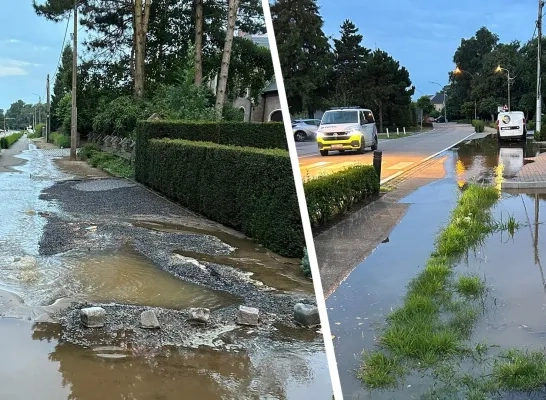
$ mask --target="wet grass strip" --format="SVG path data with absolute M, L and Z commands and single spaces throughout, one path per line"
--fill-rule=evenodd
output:
M 435 250 L 427 262 L 423 271 L 411 281 L 402 305 L 388 316 L 386 326 L 379 340 L 379 349 L 363 355 L 362 368 L 357 375 L 368 388 L 383 388 L 396 385 L 399 378 L 412 368 L 423 368 L 432 367 L 447 359 L 469 355 L 474 351 L 465 344 L 479 315 L 479 306 L 477 301 L 485 292 L 485 284 L 477 276 L 462 276 L 457 279 L 453 278 L 452 267 L 469 250 L 482 244 L 486 237 L 496 229 L 491 213 L 491 208 L 499 198 L 499 194 L 495 187 L 470 185 L 460 197 L 448 224 L 438 235 L 435 245 Z

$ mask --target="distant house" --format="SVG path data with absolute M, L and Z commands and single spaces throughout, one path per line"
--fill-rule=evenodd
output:
M 274 121 L 279 122 L 283 121 L 279 95 L 276 81 L 274 75 L 263 90 L 259 99 L 258 104 L 252 104 L 249 91 L 247 90 L 246 96 L 235 99 L 233 103 L 234 107 L 240 110 L 244 121 L 249 122 L 269 122 Z M 255 44 L 269 48 L 269 43 L 267 35 L 252 35 L 239 31 L 236 35 L 252 40 Z M 216 90 L 218 77 L 216 76 L 209 84 L 214 93 Z
M 431 96 L 431 101 L 437 111 L 442 111 L 444 107 L 446 97 L 444 92 L 442 92 Z

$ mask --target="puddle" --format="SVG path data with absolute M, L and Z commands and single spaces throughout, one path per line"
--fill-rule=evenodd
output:
M 384 400 L 419 397 L 429 390 L 434 381 L 421 373 L 412 374 L 398 390 L 367 391 L 355 375 L 361 363 L 361 354 L 365 349 L 372 350 L 377 345 L 378 333 L 388 314 L 401 303 L 409 281 L 420 272 L 433 249 L 434 240 L 438 231 L 447 223 L 451 211 L 456 204 L 459 188 L 466 183 L 474 181 L 490 184 L 497 184 L 499 170 L 506 179 L 516 174 L 525 162 L 525 158 L 535 156 L 544 150 L 530 145 L 502 144 L 500 149 L 492 137 L 463 144 L 448 154 L 445 178 L 422 187 L 400 201 L 411 204 L 406 215 L 390 234 L 387 242 L 381 243 L 369 257 L 363 261 L 327 300 L 327 305 L 342 388 L 346 399 L 373 399 Z M 468 263 L 457 267 L 466 272 L 471 271 L 485 277 L 492 290 L 487 299 L 487 313 L 477 326 L 473 340 L 510 347 L 526 345 L 543 349 L 546 338 L 546 325 L 543 321 L 546 310 L 546 251 L 540 243 L 546 244 L 546 195 L 517 195 L 505 194 L 495 211 L 497 219 L 513 214 L 518 222 L 527 224 L 527 215 L 532 226 L 520 229 L 513 238 L 508 238 L 506 233 L 491 236 L 476 256 L 470 255 Z M 538 204 L 538 240 L 534 232 L 535 204 Z M 538 398 L 526 395 L 513 395 L 513 399 Z
M 275 255 L 244 237 L 238 237 L 229 233 L 217 230 L 207 229 L 203 227 L 187 226 L 165 223 L 158 223 L 147 221 L 132 222 L 134 226 L 169 233 L 196 234 L 213 236 L 230 246 L 234 250 L 228 255 L 212 255 L 189 251 L 176 250 L 176 254 L 202 262 L 207 262 L 230 266 L 251 274 L 251 279 L 262 283 L 266 286 L 283 291 L 313 293 L 313 284 L 303 274 L 299 266 L 301 261 L 297 259 L 288 258 Z
M 261 343 L 257 341 L 251 343 L 248 351 L 230 353 L 207 350 L 179 350 L 175 348 L 166 348 L 153 355 L 138 355 L 130 349 L 107 347 L 84 349 L 65 343 L 59 343 L 59 329 L 57 325 L 43 324 L 34 324 L 13 320 L 0 319 L 0 350 L 4 361 L 0 367 L 0 398 L 14 400 L 40 399 L 47 400 L 77 399 L 82 400 L 120 399 L 149 400 L 154 399 L 171 400 L 184 398 L 209 400 L 226 399 L 272 399 L 331 398 L 331 386 L 324 354 L 317 341 L 302 343 L 294 341 L 288 345 L 276 346 L 267 338 Z

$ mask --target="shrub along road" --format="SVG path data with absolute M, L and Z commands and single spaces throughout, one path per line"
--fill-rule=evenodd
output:
M 472 134 L 474 130 L 470 125 L 438 124 L 434 131 L 393 140 L 380 141 L 379 150 L 383 151 L 383 160 L 381 181 L 401 175 L 405 171 L 414 167 L 426 158 L 452 146 Z M 306 153 L 299 156 L 300 171 L 304 180 L 325 174 L 336 172 L 356 163 L 372 164 L 373 158 L 373 151 L 367 150 L 365 154 L 346 153 L 342 154 L 334 152 L 325 157 L 319 155 L 317 146 L 312 154 Z

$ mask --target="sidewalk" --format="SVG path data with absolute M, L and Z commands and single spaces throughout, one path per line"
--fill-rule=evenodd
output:
M 530 162 L 523 166 L 514 179 L 504 181 L 501 185 L 502 189 L 546 189 L 546 153 L 541 153 L 537 157 L 526 159 Z
M 410 205 L 398 202 L 403 198 L 412 193 L 420 187 L 445 177 L 446 171 L 445 164 L 447 156 L 433 158 L 392 181 L 389 185 L 396 188 L 385 194 L 381 198 L 357 211 L 329 229 L 316 236 L 314 240 L 320 274 L 325 297 L 328 298 L 356 267 L 363 260 L 368 257 L 381 242 L 388 239 L 391 232 L 405 215 Z

